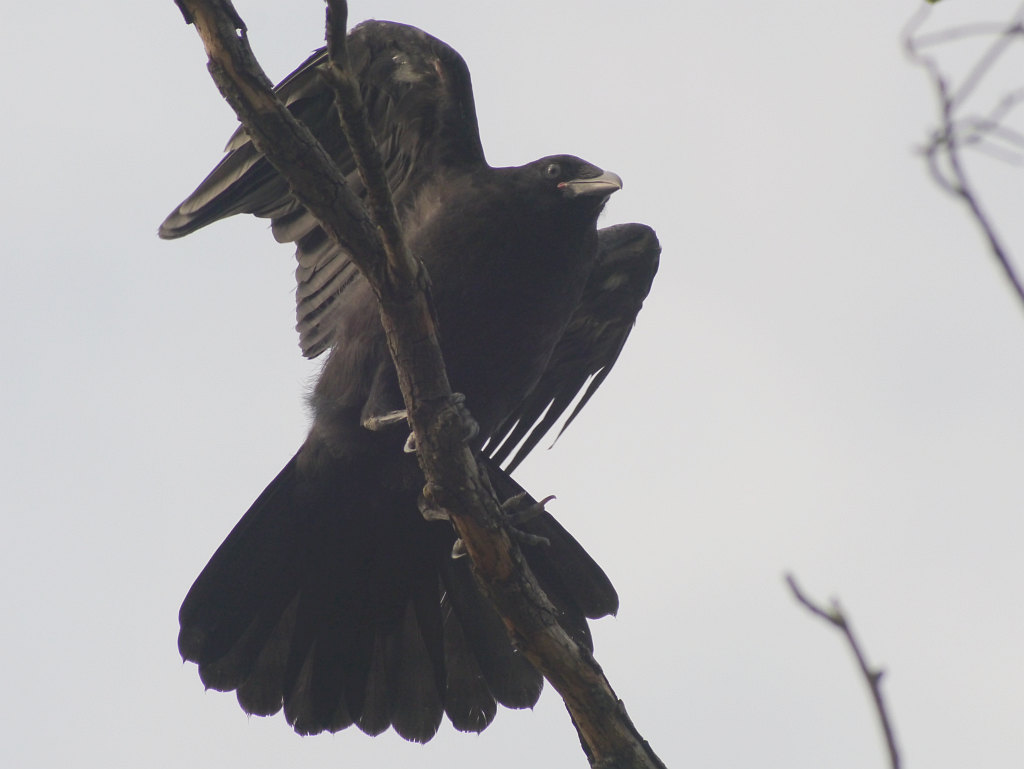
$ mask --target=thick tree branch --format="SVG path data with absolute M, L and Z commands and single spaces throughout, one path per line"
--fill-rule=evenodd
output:
M 175 0 L 188 22 L 195 25 L 207 51 L 211 75 L 257 147 L 288 182 L 293 193 L 316 218 L 325 231 L 348 251 L 380 299 L 382 320 L 393 355 L 427 483 L 424 496 L 449 512 L 471 558 L 479 582 L 502 616 L 514 641 L 566 701 L 590 764 L 603 769 L 664 766 L 635 729 L 594 658 L 568 636 L 557 622 L 557 612 L 540 589 L 505 527 L 503 513 L 486 476 L 466 442 L 466 419 L 448 385 L 426 289 L 428 282 L 422 265 L 408 253 L 359 99 L 358 85 L 347 66 L 344 46 L 346 3 L 330 1 L 328 26 L 331 66 L 324 75 L 336 92 L 345 130 L 367 190 L 370 215 L 346 186 L 343 175 L 309 131 L 279 102 L 248 45 L 244 24 L 228 0 Z
M 796 600 L 812 613 L 837 629 L 842 633 L 856 658 L 861 672 L 870 689 L 886 742 L 889 756 L 891 769 L 900 769 L 900 758 L 894 733 L 881 690 L 881 681 L 884 671 L 873 668 L 869 665 L 849 622 L 840 607 L 838 601 L 833 600 L 830 608 L 825 608 L 811 601 L 802 591 L 792 575 L 786 575 L 786 580 Z

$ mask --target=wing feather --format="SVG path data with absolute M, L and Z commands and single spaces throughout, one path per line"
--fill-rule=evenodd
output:
M 412 207 L 424 185 L 447 169 L 484 163 L 468 68 L 459 54 L 441 41 L 413 27 L 388 22 L 369 21 L 354 28 L 348 38 L 350 64 L 359 79 L 364 102 L 400 214 Z M 310 214 L 292 196 L 287 185 L 239 127 L 228 143 L 226 156 L 192 194 L 165 220 L 159 231 L 162 238 L 181 237 L 222 218 L 243 212 L 270 219 L 276 240 L 297 243 L 297 327 L 304 356 L 315 357 L 333 345 L 333 329 L 341 303 L 337 301 L 357 277 L 348 254 L 327 237 Z M 333 106 L 333 95 L 317 72 L 326 61 L 325 49 L 318 50 L 278 85 L 276 92 L 296 117 L 306 124 L 337 163 L 355 193 L 363 191 Z
M 581 301 L 553 352 L 544 374 L 520 405 L 489 438 L 483 449 L 495 462 L 502 463 L 515 453 L 506 469 L 510 472 L 515 469 L 579 396 L 577 404 L 563 424 L 558 436 L 568 427 L 611 371 L 632 328 L 653 281 L 659 263 L 660 246 L 653 229 L 642 224 L 624 224 L 601 229 L 599 233 L 599 253 Z

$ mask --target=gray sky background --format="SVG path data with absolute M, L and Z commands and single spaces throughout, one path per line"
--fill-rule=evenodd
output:
M 914 151 L 937 114 L 929 85 L 902 57 L 898 33 L 918 2 L 886 0 L 834 3 L 398 2 L 352 2 L 352 19 L 389 18 L 423 27 L 461 51 L 473 74 L 484 146 L 493 165 L 519 164 L 556 151 L 578 154 L 624 177 L 604 222 L 644 221 L 658 229 L 664 249 L 660 276 L 615 374 L 553 451 L 538 451 L 517 476 L 533 493 L 559 495 L 551 509 L 604 566 L 621 593 L 620 615 L 596 623 L 596 653 L 639 728 L 670 766 L 862 769 L 885 761 L 868 694 L 840 637 L 794 605 L 781 580 L 792 569 L 812 596 L 840 596 L 873 661 L 886 667 L 885 687 L 908 768 L 1019 767 L 1024 761 L 1024 518 L 1024 316 L 964 210 L 935 187 Z M 302 397 L 318 366 L 301 359 L 293 326 L 291 248 L 274 244 L 264 221 L 230 220 L 180 242 L 158 242 L 155 227 L 213 166 L 236 122 L 206 74 L 204 53 L 172 1 L 7 4 L 0 33 L 0 69 L 5 73 L 1 196 L 0 349 L 4 363 L 0 453 L 5 537 L 0 538 L 0 659 L 4 660 L 0 762 L 10 767 L 319 767 L 586 766 L 565 711 L 549 690 L 535 711 L 503 712 L 481 736 L 456 734 L 447 723 L 428 747 L 353 731 L 301 740 L 278 718 L 246 718 L 230 694 L 204 693 L 193 665 L 182 666 L 175 647 L 178 603 L 217 544 L 301 442 L 307 424 Z M 238 2 L 257 53 L 274 80 L 284 76 L 323 40 L 321 2 Z M 971 153 L 968 169 L 1008 243 L 1024 258 L 1024 170 Z M 1015 2 L 948 2 L 936 7 L 937 24 L 1008 18 Z M 988 98 L 1021 85 L 1019 50 L 993 76 Z M 962 69 L 982 43 L 968 40 L 936 52 Z

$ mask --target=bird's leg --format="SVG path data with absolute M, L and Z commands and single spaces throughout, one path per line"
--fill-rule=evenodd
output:
M 377 432 L 387 429 L 399 423 L 408 421 L 408 412 L 404 409 L 391 411 L 380 415 L 367 416 L 362 422 L 362 426 L 366 429 Z M 416 453 L 416 444 L 413 431 L 410 431 L 403 447 L 404 453 Z
M 400 423 L 408 421 L 408 412 L 404 409 L 390 411 L 380 415 L 374 415 L 364 418 L 361 424 L 366 429 L 376 432 L 382 431 Z M 403 447 L 404 453 L 416 453 L 416 445 L 414 435 L 412 431 L 410 431 Z
M 384 414 L 367 416 L 362 422 L 362 426 L 367 429 L 373 431 L 380 431 L 408 419 L 408 412 L 404 409 L 388 411 Z

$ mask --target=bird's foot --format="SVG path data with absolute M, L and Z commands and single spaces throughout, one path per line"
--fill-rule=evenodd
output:
M 466 442 L 472 441 L 479 433 L 479 425 L 473 417 L 465 403 L 467 399 L 463 393 L 456 392 L 452 394 L 448 404 L 450 411 L 447 418 L 458 423 L 461 427 L 463 432 L 462 440 Z
M 403 422 L 408 423 L 408 411 L 403 409 L 387 412 L 383 414 L 369 416 L 362 421 L 362 427 L 371 431 L 380 432 L 388 429 Z M 416 444 L 413 432 L 410 431 L 403 447 L 404 453 L 416 453 Z
M 537 502 L 525 491 L 508 499 L 502 503 L 501 508 L 506 518 L 506 527 L 511 537 L 515 539 L 521 544 L 536 546 L 549 546 L 550 542 L 547 538 L 524 531 L 519 526 L 537 517 L 546 511 L 545 505 L 557 497 L 550 495 Z
M 450 516 L 448 512 L 439 501 L 443 496 L 443 492 L 434 484 L 428 483 L 424 488 L 418 499 L 418 509 L 424 519 L 428 521 L 450 521 Z
M 510 537 L 522 545 L 549 547 L 550 542 L 547 538 L 522 530 L 520 526 L 545 512 L 547 503 L 556 498 L 553 494 L 537 502 L 525 491 L 508 499 L 500 505 L 504 518 L 505 527 Z M 418 510 L 426 521 L 450 521 L 451 517 L 443 504 L 444 490 L 428 482 L 418 499 Z M 451 555 L 453 559 L 461 558 L 467 554 L 465 543 L 459 537 L 454 543 Z
M 452 394 L 448 404 L 450 410 L 446 415 L 445 419 L 457 421 L 463 429 L 462 440 L 469 442 L 479 434 L 479 425 L 472 416 L 465 404 L 465 395 L 457 392 Z M 403 449 L 405 453 L 417 453 L 418 449 L 414 433 L 410 432 Z
M 555 499 L 555 495 L 550 495 L 538 502 L 531 497 L 528 492 L 524 491 L 508 499 L 500 505 L 510 526 L 516 526 L 534 519 L 546 511 L 546 504 Z
M 428 483 L 424 488 L 418 499 L 418 508 L 424 519 L 428 521 L 450 521 L 451 517 L 442 502 L 444 495 L 443 489 L 432 483 Z M 457 559 L 466 556 L 468 552 L 462 539 L 458 537 L 453 544 L 450 558 Z

